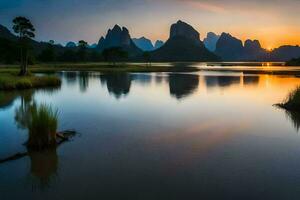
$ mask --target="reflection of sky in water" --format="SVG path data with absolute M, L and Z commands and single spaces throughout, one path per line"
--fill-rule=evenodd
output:
M 51 92 L 37 91 L 32 95 L 38 103 L 47 102 L 60 110 L 59 129 L 75 129 L 80 132 L 81 136 L 62 146 L 49 157 L 54 161 L 48 165 L 44 158 L 32 160 L 26 158 L 0 166 L 0 195 L 4 195 L 2 199 L 37 198 L 92 199 L 97 197 L 114 198 L 126 198 L 177 199 L 198 197 L 215 198 L 234 195 L 242 200 L 250 189 L 254 197 L 274 198 L 287 193 L 292 197 L 296 196 L 297 187 L 300 183 L 295 177 L 299 176 L 300 137 L 290 118 L 285 113 L 271 105 L 282 100 L 290 90 L 300 83 L 300 79 L 286 76 L 254 75 L 244 76 L 240 73 L 200 72 L 199 73 L 183 74 L 154 73 L 150 74 L 80 74 L 68 73 L 62 74 L 63 84 L 60 90 Z M 17 98 L 11 105 L 0 110 L 1 131 L 0 136 L 0 157 L 25 149 L 21 145 L 26 139 L 26 131 L 17 129 L 14 120 L 14 112 L 21 102 Z M 46 176 L 55 176 L 55 181 L 50 180 L 46 188 L 30 190 L 31 185 L 35 185 L 35 179 L 29 178 L 29 174 L 48 180 Z M 45 169 L 45 164 L 50 167 Z

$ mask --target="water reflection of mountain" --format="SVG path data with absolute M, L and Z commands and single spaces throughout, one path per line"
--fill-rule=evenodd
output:
M 257 85 L 259 82 L 259 76 L 243 76 L 243 81 L 244 85 Z
M 199 82 L 199 77 L 198 75 L 190 74 L 170 74 L 169 76 L 169 80 L 170 94 L 178 99 L 180 99 L 192 94 L 198 88 Z
M 259 76 L 242 76 L 244 77 L 236 76 L 205 76 L 204 78 L 207 88 L 219 87 L 223 88 L 228 87 L 235 85 L 239 85 L 243 79 L 243 84 L 246 85 L 255 85 L 259 83 Z
M 132 78 L 129 73 L 107 73 L 109 74 L 104 74 L 100 76 L 100 80 L 102 84 L 106 84 L 108 91 L 112 94 L 118 99 L 123 96 L 126 96 L 130 91 L 131 84 Z

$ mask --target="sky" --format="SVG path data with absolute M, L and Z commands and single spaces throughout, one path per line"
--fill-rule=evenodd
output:
M 92 43 L 97 43 L 100 37 L 106 34 L 107 30 L 117 24 L 128 28 L 132 37 L 139 37 L 144 36 L 154 41 L 158 39 L 167 40 L 169 36 L 170 25 L 180 19 L 190 24 L 200 32 L 201 41 L 210 31 L 220 34 L 224 32 L 230 33 L 234 36 L 243 40 L 250 39 L 258 39 L 264 48 L 275 48 L 284 44 L 295 45 L 300 45 L 300 0 L 185 0 L 0 0 L 0 24 L 6 26 L 11 29 L 12 25 L 12 19 L 17 16 L 25 16 L 30 19 L 36 28 L 36 39 L 46 41 L 52 39 L 58 43 L 65 43 L 69 41 L 78 41 L 82 39 Z

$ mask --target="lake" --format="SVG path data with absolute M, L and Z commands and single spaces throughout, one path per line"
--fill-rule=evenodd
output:
M 58 89 L 0 93 L 0 159 L 26 150 L 23 144 L 27 141 L 27 131 L 15 115 L 20 107 L 33 102 L 50 104 L 59 110 L 59 130 L 75 129 L 79 134 L 70 141 L 55 149 L 42 153 L 30 153 L 28 157 L 0 165 L 0 200 L 31 199 L 153 199 L 287 199 L 291 200 L 300 198 L 300 115 L 286 112 L 272 105 L 282 101 L 290 91 L 300 84 L 300 78 L 288 76 L 262 75 L 258 74 L 248 75 L 238 72 L 208 71 L 204 70 L 196 73 L 115 73 L 111 74 L 68 72 L 58 73 L 62 78 L 62 86 Z

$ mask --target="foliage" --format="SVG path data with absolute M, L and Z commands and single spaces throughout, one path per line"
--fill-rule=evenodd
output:
M 11 74 L 1 73 L 0 76 L 0 90 L 10 90 L 19 89 L 17 90 L 34 88 L 51 87 L 56 87 L 61 85 L 61 80 L 58 78 L 54 76 L 29 76 L 31 75 L 21 77 Z
M 28 129 L 28 133 L 29 135 L 27 143 L 27 147 L 33 150 L 39 150 L 54 146 L 56 145 L 56 133 L 58 125 L 58 109 L 53 109 L 50 105 L 42 104 L 38 106 L 35 102 L 29 101 L 25 101 L 21 98 L 21 104 L 19 108 L 15 112 L 15 119 L 19 127 L 23 129 Z
M 35 36 L 34 31 L 36 30 L 35 29 L 31 22 L 27 18 L 23 17 L 16 17 L 13 21 L 13 31 L 19 35 L 19 42 L 21 50 L 20 61 L 21 59 L 20 73 L 18 74 L 22 75 L 26 75 L 27 71 L 27 67 L 28 63 L 29 52 L 30 38 L 34 38 Z
M 53 47 L 54 42 L 53 39 L 51 42 L 50 40 L 46 48 L 44 49 L 43 50 L 38 57 L 38 60 L 44 62 L 51 62 L 55 61 L 56 56 L 55 54 L 54 45 Z
M 102 53 L 103 56 L 106 61 L 112 62 L 114 63 L 118 61 L 122 61 L 127 59 L 128 57 L 128 52 L 124 51 L 122 48 L 118 47 L 113 47 L 111 48 L 105 49 Z
M 2 62 L 6 64 L 11 64 L 17 62 L 19 59 L 19 52 L 17 47 L 17 43 L 11 40 L 6 39 L 4 38 L 0 38 L 0 62 Z
M 86 49 L 88 45 L 88 43 L 86 41 L 82 40 L 81 39 L 78 43 L 78 47 L 84 49 Z
M 27 18 L 19 16 L 20 17 L 16 17 L 13 21 L 14 25 L 13 24 L 13 29 L 15 33 L 19 34 L 19 37 L 22 38 L 34 38 L 35 36 L 34 32 L 35 30 L 35 29 L 31 22 Z
M 31 119 L 28 128 L 29 132 L 28 147 L 41 149 L 46 147 L 49 146 L 56 145 L 56 134 L 58 123 L 58 110 L 54 110 L 51 106 L 44 104 L 43 104 L 37 107 L 35 104 L 30 108 L 30 111 Z
M 146 51 L 142 53 L 144 54 L 142 55 L 144 60 L 146 61 L 144 62 L 150 63 L 151 61 L 151 56 L 150 52 Z
M 288 110 L 299 111 L 300 111 L 300 86 L 298 86 L 295 90 L 291 91 L 284 102 L 280 104 L 277 105 Z
M 88 44 L 86 41 L 82 40 L 81 39 L 78 43 L 79 50 L 77 52 L 77 56 L 80 61 L 86 61 L 87 57 L 87 52 L 86 52 Z

